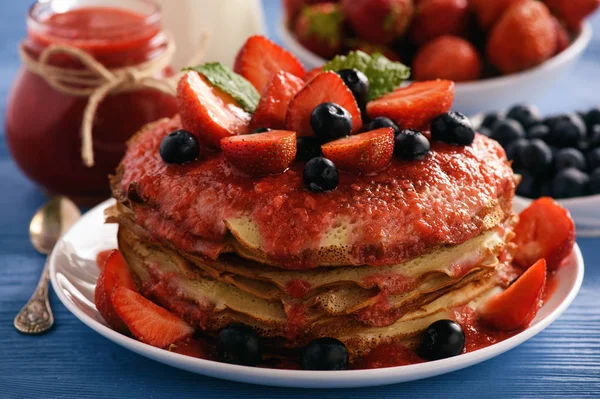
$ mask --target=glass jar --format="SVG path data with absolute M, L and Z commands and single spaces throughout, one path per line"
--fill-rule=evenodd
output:
M 173 116 L 177 112 L 175 97 L 156 90 L 146 89 L 110 94 L 100 103 L 93 119 L 93 147 L 95 162 L 93 167 L 84 166 L 81 155 L 81 133 L 83 114 L 89 97 L 79 97 L 56 90 L 42 77 L 23 67 L 18 73 L 8 100 L 6 120 L 6 137 L 11 154 L 22 171 L 48 193 L 66 195 L 81 203 L 90 204 L 105 198 L 109 193 L 107 176 L 113 173 L 124 153 L 126 141 L 145 124 L 161 118 Z M 168 38 L 161 28 L 161 8 L 152 0 L 41 0 L 32 6 L 27 17 L 27 36 L 23 43 L 24 51 L 36 60 L 50 44 L 68 45 L 85 51 L 108 69 L 128 67 L 155 59 L 167 51 Z M 65 68 L 84 68 L 81 63 L 69 55 L 57 54 L 49 58 L 49 65 Z M 156 74 L 157 78 L 173 76 L 172 68 L 168 67 Z

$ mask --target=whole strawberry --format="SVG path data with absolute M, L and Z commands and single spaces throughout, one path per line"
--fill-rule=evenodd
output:
M 324 2 L 339 2 L 336 0 L 284 0 L 282 1 L 285 18 L 288 26 L 292 26 L 298 16 L 304 7 L 307 6 Z
M 419 50 L 413 62 L 412 69 L 413 75 L 416 80 L 422 80 L 445 79 L 460 82 L 476 80 L 480 77 L 482 69 L 482 63 L 481 58 L 477 51 L 472 44 L 465 40 L 456 36 L 446 35 L 433 40 L 429 42 Z
M 553 13 L 559 17 L 566 25 L 569 29 L 578 30 L 583 20 L 597 9 L 600 5 L 600 0 L 544 0 Z
M 491 29 L 499 20 L 506 9 L 523 0 L 469 0 L 469 5 L 472 11 L 474 12 L 481 27 L 486 30 Z
M 467 0 L 422 0 L 415 6 L 415 15 L 411 27 L 411 38 L 415 44 L 421 45 L 431 40 L 444 35 L 461 35 L 467 31 L 469 19 L 469 12 Z
M 343 11 L 352 27 L 359 37 L 377 43 L 388 44 L 405 33 L 410 25 L 414 11 L 413 0 L 342 0 L 341 3 Z
M 330 2 L 305 7 L 298 17 L 294 26 L 294 32 L 301 44 L 313 52 L 325 58 L 330 58 L 341 52 L 341 47 L 343 24 L 344 17 L 338 4 Z
M 486 50 L 489 61 L 503 73 L 508 74 L 524 70 L 540 64 L 552 56 L 555 52 L 557 44 L 557 31 L 548 8 L 544 3 L 534 0 L 524 0 L 507 9 L 500 20 L 491 31 Z
M 565 27 L 557 18 L 553 16 L 552 18 L 554 23 L 557 34 L 557 43 L 556 47 L 555 54 L 557 54 L 563 51 L 568 48 L 571 42 L 570 34 Z

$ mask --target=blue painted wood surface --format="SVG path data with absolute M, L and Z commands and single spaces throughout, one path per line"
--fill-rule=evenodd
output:
M 573 304 L 560 319 L 532 340 L 499 357 L 467 369 L 427 380 L 376 388 L 344 390 L 312 390 L 268 388 L 218 380 L 180 371 L 146 359 L 117 346 L 86 327 L 67 311 L 53 293 L 51 299 L 56 318 L 56 326 L 50 333 L 37 337 L 19 335 L 12 327 L 13 317 L 32 293 L 43 265 L 43 257 L 35 252 L 28 242 L 27 229 L 30 216 L 46 199 L 16 168 L 10 159 L 3 133 L 0 146 L 0 398 L 110 398 L 163 398 L 319 398 L 463 398 L 517 398 L 600 397 L 600 239 L 578 239 L 586 262 L 586 275 L 581 292 Z M 597 33 L 583 60 L 568 78 L 559 83 L 540 105 L 545 113 L 572 110 L 600 104 L 600 15 L 592 19 Z M 16 54 L 17 43 L 24 34 L 24 17 L 29 0 L 0 0 L 0 115 L 4 115 L 8 90 L 19 63 Z M 278 0 L 264 0 L 271 37 L 276 37 L 275 25 L 280 15 Z

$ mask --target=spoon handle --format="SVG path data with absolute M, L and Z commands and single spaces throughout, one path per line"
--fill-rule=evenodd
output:
M 14 319 L 14 325 L 17 330 L 25 334 L 40 334 L 50 329 L 54 323 L 54 318 L 50 307 L 48 294 L 49 272 L 49 262 L 47 257 L 42 274 L 37 286 L 36 290 L 26 305 L 21 310 Z

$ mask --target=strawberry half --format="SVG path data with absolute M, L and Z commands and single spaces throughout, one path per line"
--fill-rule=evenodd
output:
M 527 267 L 540 258 L 546 259 L 549 270 L 557 270 L 564 258 L 571 253 L 575 240 L 575 225 L 568 211 L 556 203 L 552 198 L 543 197 L 532 202 L 519 216 L 519 221 L 514 230 L 515 234 L 514 242 L 517 246 L 514 261 L 522 267 Z
M 245 78 L 261 93 L 275 74 L 281 71 L 287 72 L 298 77 L 304 76 L 305 70 L 300 62 L 289 52 L 263 36 L 251 36 L 245 43 L 239 51 L 236 57 L 234 67 L 234 71 Z
M 245 133 L 251 116 L 240 107 L 235 99 L 220 89 L 211 85 L 202 75 L 194 71 L 189 71 L 183 75 L 179 82 L 177 90 L 177 103 L 183 128 L 194 134 L 202 144 L 214 148 L 219 148 L 221 138 Z
M 356 173 L 370 173 L 380 169 L 386 166 L 390 163 L 394 149 L 394 132 L 392 128 L 384 128 L 350 136 L 330 142 L 322 146 L 322 151 L 324 156 L 332 161 L 340 169 Z
M 141 341 L 153 346 L 161 348 L 165 348 L 176 342 L 192 336 L 195 333 L 193 328 L 175 315 L 145 298 L 139 294 L 125 287 L 118 287 L 112 295 L 112 302 L 116 311 L 121 318 L 135 337 Z
M 293 75 L 287 72 L 282 71 L 277 73 L 266 87 L 263 93 L 250 123 L 250 130 L 257 128 L 264 127 L 274 129 L 285 129 L 286 125 L 285 120 L 288 106 L 293 97 L 301 90 L 304 85 L 304 81 L 300 78 Z
M 279 130 L 263 133 L 246 135 L 224 138 L 221 142 L 221 146 L 225 159 L 238 169 L 251 175 L 261 176 L 265 175 L 281 173 L 287 169 L 296 156 L 296 132 Z
M 304 82 L 308 82 L 323 72 L 323 67 L 321 66 L 322 67 L 317 67 L 312 69 L 306 73 L 303 77 Z
M 113 249 L 109 250 L 105 250 L 100 252 L 96 255 L 96 264 L 98 267 L 100 271 L 104 268 L 106 261 L 113 251 L 116 251 Z
M 420 129 L 427 126 L 434 117 L 450 110 L 454 97 L 454 90 L 455 86 L 453 82 L 448 80 L 433 80 L 431 81 L 417 82 L 413 83 L 406 87 L 399 88 L 392 92 L 376 100 L 372 101 L 367 104 L 367 110 L 368 116 L 372 119 L 379 117 L 387 117 L 393 120 L 403 129 Z
M 126 324 L 121 319 L 116 312 L 111 301 L 111 297 L 114 291 L 119 287 L 125 287 L 131 290 L 137 290 L 129 271 L 126 261 L 118 250 L 113 250 L 106 258 L 103 268 L 97 281 L 94 296 L 95 303 L 97 310 L 110 327 L 117 331 L 124 333 L 128 331 Z
M 542 297 L 546 281 L 546 263 L 544 259 L 540 259 L 522 275 L 507 289 L 502 293 L 490 299 L 479 312 L 482 319 L 496 329 L 504 331 L 512 331 L 527 327 L 537 313 L 542 304 Z
M 297 93 L 291 101 L 288 108 L 286 118 L 286 123 L 287 129 L 297 132 L 298 136 L 314 136 L 310 121 L 311 114 L 315 107 L 322 103 L 329 102 L 335 103 L 347 110 L 352 115 L 352 133 L 358 132 L 362 125 L 361 113 L 354 96 L 342 79 L 337 73 L 330 71 L 321 73 L 308 82 L 301 91 Z

